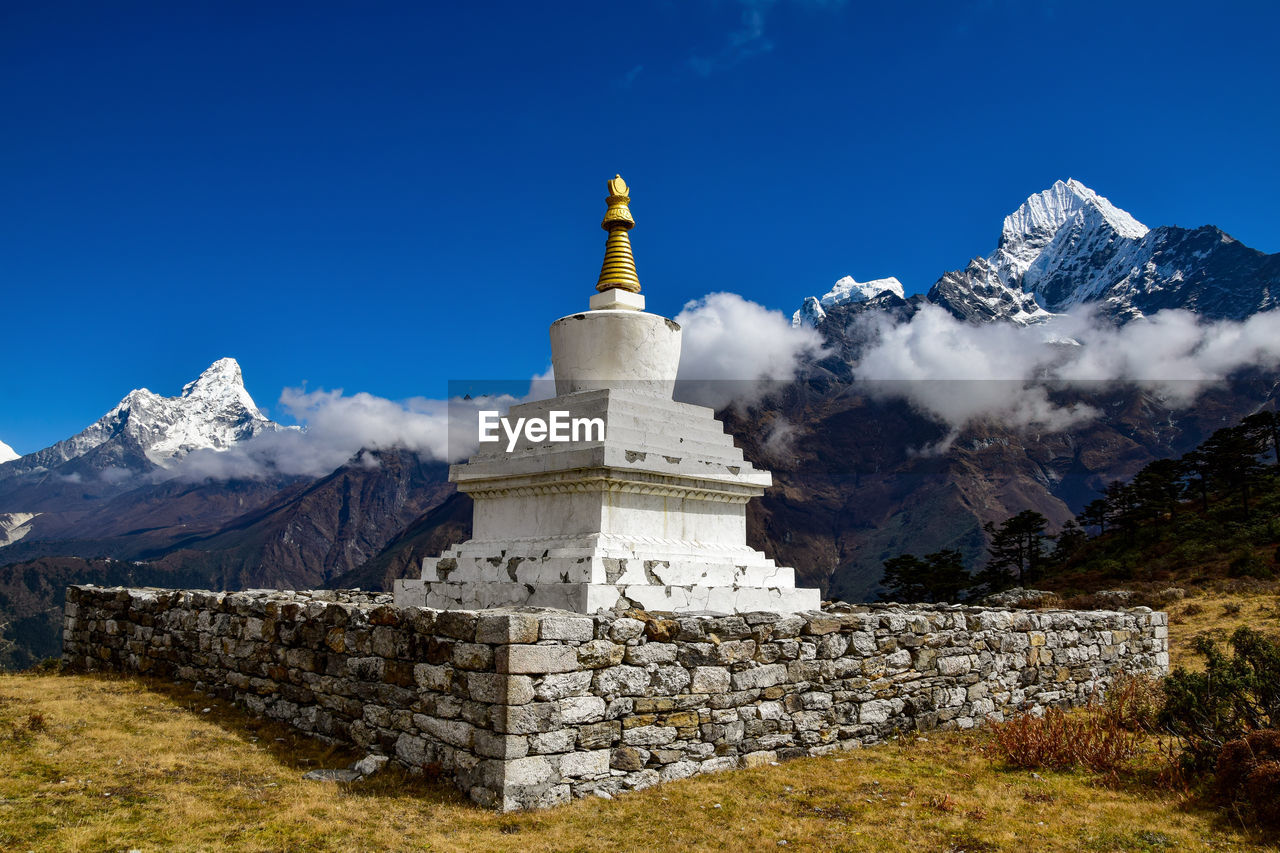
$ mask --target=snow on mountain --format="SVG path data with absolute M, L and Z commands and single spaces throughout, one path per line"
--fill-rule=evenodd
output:
M 945 273 L 928 292 L 926 299 L 930 302 L 941 306 L 957 317 L 972 322 L 988 322 L 998 320 L 1024 325 L 1041 322 L 1052 315 L 1038 303 L 1034 294 L 1023 292 L 1018 285 L 1007 282 L 999 268 L 986 258 L 974 258 L 966 269 Z
M 2 463 L 20 458 L 20 454 L 18 454 L 8 445 L 2 441 L 0 441 L 0 463 Z
M 31 522 L 41 514 L 18 512 L 16 513 L 0 513 L 0 548 L 4 547 L 18 541 L 31 532 L 32 528 Z
M 132 391 L 107 414 L 75 436 L 27 456 L 7 467 L 5 475 L 52 469 L 79 459 L 108 476 L 116 469 L 139 471 L 152 467 L 166 468 L 191 451 L 202 449 L 223 450 L 258 433 L 283 429 L 261 413 L 245 388 L 240 367 L 233 358 L 224 358 L 214 363 L 176 397 L 163 397 L 144 388 Z
M 1121 324 L 1167 308 L 1189 309 L 1208 319 L 1239 319 L 1280 306 L 1280 255 L 1268 255 L 1248 248 L 1211 225 L 1192 230 L 1168 226 L 1151 229 L 1077 180 L 1068 179 L 1032 196 L 1004 219 L 997 248 L 988 256 L 973 258 L 965 269 L 944 273 L 924 298 L 969 322 L 1007 322 L 1026 326 L 1085 305 L 1095 306 L 1099 315 Z M 821 323 L 831 305 L 868 298 L 865 291 L 880 282 L 859 285 L 850 278 L 848 287 L 837 287 L 821 299 L 809 296 L 793 317 L 793 325 Z
M 147 449 L 147 456 L 160 467 L 196 449 L 224 450 L 235 443 L 261 432 L 280 428 L 259 410 L 244 386 L 240 366 L 233 358 L 224 358 L 214 363 L 194 381 L 185 385 L 179 398 L 156 398 L 158 402 L 151 427 L 153 439 Z
M 1146 235 L 1149 229 L 1126 212 L 1112 205 L 1110 201 L 1074 179 L 1058 181 L 1049 189 L 1032 195 L 1014 212 L 1005 218 L 997 251 L 988 259 L 1005 274 L 1001 278 L 1009 284 L 1024 276 L 1045 253 L 1051 257 L 1064 255 L 1065 245 L 1059 236 L 1072 230 L 1106 234 L 1136 240 Z
M 1020 324 L 1036 323 L 1088 301 L 1095 301 L 1110 282 L 1123 274 L 1118 269 L 1133 264 L 1149 228 L 1077 180 L 1070 179 L 1029 197 L 1018 209 L 1005 218 L 996 251 L 985 258 L 975 258 L 965 270 L 945 274 L 929 293 L 929 299 L 957 315 L 972 321 L 1004 320 Z
M 826 310 L 834 306 L 868 301 L 887 291 L 900 298 L 904 298 L 904 289 L 900 281 L 895 277 L 876 279 L 865 282 L 857 282 L 852 276 L 845 276 L 838 280 L 826 294 L 820 298 L 807 296 L 801 308 L 794 313 L 792 319 L 792 327 L 804 325 L 816 326 L 826 316 Z

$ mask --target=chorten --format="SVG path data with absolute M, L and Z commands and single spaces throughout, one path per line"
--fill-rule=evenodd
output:
M 681 329 L 674 321 L 645 311 L 628 231 L 634 226 L 627 184 L 618 176 L 608 182 L 608 208 L 601 225 L 608 233 L 604 262 L 588 310 L 559 318 L 549 328 L 557 397 L 511 407 L 507 420 L 597 424 L 603 429 L 549 432 L 542 441 L 526 432 L 513 447 L 507 441 L 487 442 L 465 463 L 450 467 L 450 480 L 474 500 L 473 538 L 423 562 L 421 579 L 396 581 L 396 605 L 456 610 L 526 605 L 558 608 L 582 613 L 638 607 L 651 611 L 790 612 L 820 608 L 820 590 L 796 587 L 794 573 L 746 544 L 746 504 L 771 484 L 771 475 L 747 462 L 710 408 L 677 402 L 672 397 L 680 357 Z

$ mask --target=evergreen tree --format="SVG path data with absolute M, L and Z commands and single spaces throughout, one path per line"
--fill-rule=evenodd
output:
M 912 554 L 904 554 L 886 561 L 882 583 L 886 588 L 887 594 L 881 597 L 887 600 L 910 602 L 951 602 L 959 600 L 962 592 L 972 581 L 964 566 L 962 553 L 955 549 L 944 549 L 925 555 L 923 560 Z
M 1243 426 L 1218 429 L 1200 448 L 1207 458 L 1208 467 L 1212 475 L 1226 493 L 1239 498 L 1243 514 L 1246 520 L 1250 517 L 1250 500 L 1254 486 L 1262 470 L 1257 458 L 1262 450 L 1257 433 Z
M 1105 501 L 1108 515 L 1114 526 L 1120 530 L 1127 538 L 1131 538 L 1135 529 L 1138 519 L 1135 511 L 1137 506 L 1135 490 L 1132 486 L 1121 481 L 1112 481 L 1107 487 L 1105 494 Z
M 1178 460 L 1157 459 L 1142 468 L 1129 483 L 1109 482 L 1102 496 L 1086 504 L 1074 521 L 1066 523 L 1054 538 L 1044 536 L 1045 518 L 1029 510 L 998 524 L 988 523 L 983 526 L 989 542 L 987 564 L 974 576 L 974 590 L 997 591 L 1017 584 L 1028 585 L 1069 565 L 1088 575 L 1116 576 L 1148 563 L 1162 567 L 1191 565 L 1205 553 L 1230 558 L 1233 573 L 1245 558 L 1240 555 L 1262 546 L 1274 547 L 1274 525 L 1256 525 L 1251 518 L 1264 506 L 1271 515 L 1280 499 L 1280 413 L 1263 411 L 1243 419 L 1238 425 L 1220 429 Z M 1090 543 L 1091 534 L 1103 541 Z
M 1086 505 L 1078 516 L 1079 524 L 1083 527 L 1094 526 L 1098 527 L 1098 535 L 1104 535 L 1107 530 L 1108 512 L 1106 498 L 1098 498 Z
M 985 590 L 990 592 L 1016 585 L 1033 582 L 1038 576 L 1045 561 L 1045 531 L 1048 520 L 1041 514 L 1032 510 L 1025 510 L 1005 520 L 998 528 L 991 521 L 985 524 L 984 529 L 989 539 L 988 549 L 989 559 L 979 577 Z
M 913 554 L 905 553 L 884 561 L 884 573 L 880 583 L 886 588 L 881 598 L 888 601 L 912 602 L 923 601 L 926 593 L 925 579 L 928 571 L 928 564 Z
M 1084 529 L 1073 520 L 1068 520 L 1056 536 L 1054 549 L 1050 556 L 1050 562 L 1057 564 L 1063 563 L 1079 552 L 1088 539 L 1088 535 Z
M 1159 519 L 1171 519 L 1176 513 L 1183 495 L 1182 478 L 1184 472 L 1180 463 L 1171 459 L 1159 459 L 1150 463 L 1141 470 L 1133 480 L 1132 489 L 1135 505 L 1134 510 L 1138 519 L 1143 522 Z
M 1210 506 L 1209 496 L 1210 488 L 1210 468 L 1209 459 L 1206 453 L 1198 448 L 1182 456 L 1180 461 L 1183 471 L 1183 478 L 1189 491 L 1194 492 L 1200 499 L 1202 513 L 1208 513 Z
M 1264 410 L 1249 416 L 1243 419 L 1240 426 L 1246 430 L 1253 438 L 1260 450 L 1264 449 L 1269 445 L 1270 449 L 1274 456 L 1274 465 L 1280 468 L 1280 413 Z

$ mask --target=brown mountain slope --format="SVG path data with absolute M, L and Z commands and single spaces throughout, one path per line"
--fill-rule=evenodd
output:
M 985 543 L 980 526 L 1029 508 L 1040 512 L 1056 527 L 1077 512 L 1111 480 L 1126 480 L 1147 462 L 1187 452 L 1217 428 L 1233 423 L 1276 398 L 1276 376 L 1249 376 L 1206 390 L 1191 407 L 1173 408 L 1148 391 L 1125 385 L 1061 392 L 1063 402 L 1088 401 L 1101 415 L 1067 431 L 1038 434 L 990 421 L 967 426 L 944 453 L 929 452 L 932 421 L 897 401 L 884 402 L 854 393 L 783 396 L 745 418 L 729 411 L 724 417 L 749 457 L 774 470 L 775 483 L 751 514 L 752 543 L 796 569 L 804 582 L 822 585 L 831 596 L 861 601 L 875 594 L 884 559 L 906 552 L 921 554 L 941 548 L 959 548 L 974 566 L 981 560 Z M 795 427 L 792 446 L 781 454 L 767 446 L 768 423 L 782 417 Z
M 472 501 L 469 496 L 455 491 L 435 507 L 413 522 L 375 557 L 362 565 L 333 579 L 329 585 L 332 589 L 355 588 L 391 591 L 395 579 L 419 577 L 422 558 L 437 555 L 451 544 L 466 540 L 471 535 Z
M 365 452 L 339 470 L 234 521 L 213 535 L 187 538 L 159 559 L 170 567 L 198 567 L 221 580 L 225 588 L 262 587 L 314 588 L 327 585 L 331 579 L 366 562 L 415 519 L 447 497 L 453 489 L 445 480 L 445 465 L 426 461 L 408 451 Z
M 876 597 L 883 561 L 904 552 L 922 554 L 943 548 L 959 548 L 972 567 L 981 563 L 986 545 L 982 525 L 1031 508 L 1045 515 L 1056 529 L 1112 480 L 1129 478 L 1149 460 L 1184 454 L 1219 427 L 1232 423 L 1276 397 L 1276 377 L 1250 375 L 1208 390 L 1190 407 L 1174 408 L 1149 391 L 1124 385 L 1054 391 L 1061 403 L 1088 402 L 1100 416 L 1066 431 L 1039 434 L 990 421 L 967 426 L 944 451 L 929 451 L 947 436 L 947 429 L 899 399 L 875 397 L 816 365 L 807 380 L 779 387 L 778 393 L 745 415 L 730 409 L 720 415 L 750 460 L 774 472 L 774 486 L 748 508 L 748 542 L 795 569 L 802 584 L 820 586 L 831 597 L 857 601 Z M 419 561 L 468 536 L 469 504 L 459 495 L 418 519 L 373 560 L 332 583 L 386 589 L 396 577 L 417 577 Z M 779 419 L 791 426 L 790 444 L 768 441 Z

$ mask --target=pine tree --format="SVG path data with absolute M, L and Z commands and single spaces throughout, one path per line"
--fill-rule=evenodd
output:
M 1079 552 L 1088 539 L 1088 535 L 1084 529 L 1073 520 L 1068 520 L 1056 536 L 1054 549 L 1050 556 L 1050 562 L 1057 564 L 1064 563 Z
M 1252 436 L 1260 450 L 1269 446 L 1274 456 L 1274 465 L 1280 468 L 1280 413 L 1276 412 L 1263 410 L 1243 419 L 1240 425 L 1248 433 Z
M 1045 560 L 1045 532 L 1048 520 L 1041 514 L 1032 510 L 1024 510 L 1001 523 L 999 527 L 990 522 L 983 525 L 989 539 L 988 550 L 989 560 L 978 578 L 989 593 L 1015 585 L 1033 582 L 1037 578 Z
M 886 561 L 882 584 L 886 589 L 885 599 L 906 602 L 952 602 L 959 599 L 972 580 L 965 568 L 961 552 L 955 549 L 944 549 L 925 555 L 923 560 L 912 554 L 904 554 Z
M 1113 481 L 1106 487 L 1105 498 L 1108 516 L 1114 524 L 1126 537 L 1131 539 L 1137 522 L 1135 510 L 1137 506 L 1135 491 L 1132 486 L 1121 481 Z
M 1239 497 L 1244 518 L 1248 521 L 1250 514 L 1250 500 L 1254 486 L 1262 471 L 1257 457 L 1263 451 L 1256 432 L 1242 426 L 1218 429 L 1199 449 L 1206 455 L 1208 467 L 1215 479 L 1227 494 Z
M 1208 513 L 1210 505 L 1209 495 L 1210 491 L 1210 467 L 1208 455 L 1198 448 L 1182 456 L 1180 461 L 1183 471 L 1183 477 L 1188 489 L 1200 497 L 1201 512 Z
M 1132 483 L 1132 489 L 1135 505 L 1134 511 L 1142 522 L 1157 519 L 1171 519 L 1176 513 L 1183 495 L 1182 479 L 1183 469 L 1178 461 L 1170 459 L 1158 459 L 1148 464 L 1137 474 Z
M 1107 532 L 1108 512 L 1106 498 L 1098 498 L 1087 504 L 1078 516 L 1079 524 L 1083 527 L 1094 526 L 1098 527 L 1098 535 L 1103 535 Z
M 885 587 L 885 593 L 881 597 L 885 600 L 907 602 L 924 601 L 926 587 L 925 580 L 928 570 L 928 564 L 913 554 L 905 553 L 884 562 L 884 573 L 880 583 Z

